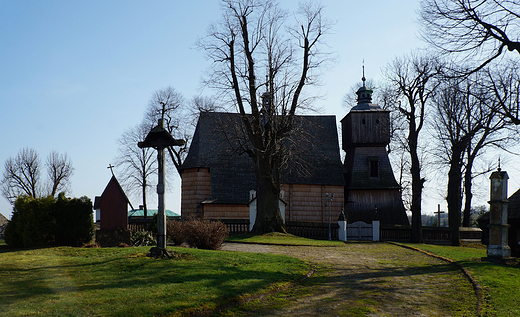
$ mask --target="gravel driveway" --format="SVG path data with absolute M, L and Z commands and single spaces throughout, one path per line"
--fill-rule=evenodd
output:
M 472 286 L 456 267 L 436 258 L 431 257 L 415 251 L 384 243 L 350 243 L 340 247 L 320 247 L 264 245 L 233 243 L 224 243 L 223 250 L 232 251 L 283 254 L 304 260 L 317 269 L 316 273 L 302 284 L 277 296 L 286 300 L 280 303 L 273 297 L 257 304 L 243 308 L 242 316 L 417 316 L 467 316 L 474 315 L 476 299 Z

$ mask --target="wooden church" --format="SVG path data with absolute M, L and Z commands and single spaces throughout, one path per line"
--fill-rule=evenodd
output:
M 342 129 L 342 146 L 346 154 L 344 163 L 346 171 L 345 179 L 346 215 L 349 223 L 360 221 L 370 223 L 375 219 L 379 220 L 382 225 L 408 225 L 409 223 L 401 197 L 401 188 L 395 179 L 386 149 L 390 141 L 390 120 L 389 111 L 382 109 L 376 104 L 371 103 L 372 90 L 368 89 L 365 84 L 365 78 L 363 77 L 363 86 L 357 90 L 357 103 L 341 121 Z
M 336 116 L 295 116 L 295 128 L 289 137 L 288 154 L 281 172 L 281 184 L 280 207 L 284 221 L 327 223 L 329 219 L 329 202 L 332 221 L 336 222 L 344 210 L 349 224 L 360 220 L 369 223 L 378 218 L 382 225 L 391 224 L 406 225 L 408 221 L 401 198 L 400 188 L 395 179 L 386 150 L 390 140 L 389 123 L 389 112 L 371 103 L 371 91 L 364 86 L 358 90 L 358 103 L 342 121 L 342 145 L 346 153 L 345 163 L 341 162 L 336 120 Z M 247 142 L 240 115 L 236 113 L 205 112 L 200 115 L 188 155 L 180 169 L 182 181 L 181 218 L 193 216 L 208 219 L 250 219 L 251 210 L 255 205 L 256 183 L 252 160 L 240 147 Z M 335 198 L 330 202 L 331 193 Z
M 241 117 L 236 113 L 205 112 L 200 115 L 188 155 L 181 167 L 182 188 L 181 207 L 181 218 L 192 216 L 208 219 L 250 219 L 250 212 L 255 203 L 256 180 L 251 158 L 241 150 L 240 144 L 248 141 L 243 131 Z M 335 193 L 330 208 L 333 221 L 337 220 L 344 206 L 344 169 L 340 156 L 337 128 L 335 116 L 296 116 L 294 124 L 294 129 L 289 137 L 291 143 L 286 145 L 289 153 L 281 170 L 281 185 L 280 206 L 283 211 L 282 218 L 287 221 L 327 223 L 329 214 L 329 202 L 324 195 Z

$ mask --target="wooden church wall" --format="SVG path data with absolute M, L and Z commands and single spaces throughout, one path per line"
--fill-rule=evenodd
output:
M 386 111 L 352 111 L 346 116 L 347 126 L 342 130 L 343 136 L 343 140 L 346 140 L 344 147 L 349 144 L 364 144 L 368 143 L 373 144 L 388 144 L 390 139 L 389 130 L 389 113 Z
M 285 211 L 286 215 L 285 219 L 288 221 L 315 222 L 323 223 L 328 222 L 329 202 L 325 197 L 325 193 L 334 193 L 334 199 L 331 203 L 331 218 L 333 222 L 337 221 L 342 208 L 344 204 L 344 186 L 338 186 L 314 185 L 302 184 L 282 184 L 280 189 L 284 191 L 284 201 L 288 204 Z
M 202 208 L 203 219 L 249 219 L 249 209 L 248 205 L 232 204 L 204 204 Z
M 313 222 L 319 222 L 323 223 L 328 222 L 329 202 L 325 197 L 325 193 L 334 193 L 334 199 L 331 203 L 331 217 L 334 223 L 337 219 L 344 204 L 344 186 L 338 186 L 317 185 L 301 184 L 282 184 L 280 189 L 284 191 L 283 199 L 287 204 L 285 212 L 285 220 L 290 221 Z M 244 204 L 199 204 L 211 195 L 210 176 L 209 168 L 194 168 L 184 170 L 182 176 L 182 185 L 181 214 L 183 218 L 191 216 L 200 216 L 206 219 L 249 219 L 249 207 Z
M 193 168 L 191 169 L 187 169 L 183 171 L 181 184 L 182 188 L 181 207 L 181 217 L 197 216 L 197 211 L 200 212 L 200 202 L 207 198 L 211 195 L 210 176 L 209 168 Z
M 350 214 L 352 210 L 356 215 L 356 219 L 348 218 L 347 220 L 349 223 L 361 220 L 361 221 L 372 222 L 375 209 L 377 207 L 380 220 L 382 224 L 393 223 L 405 224 L 406 220 L 404 219 L 393 219 L 396 217 L 402 217 L 406 215 L 403 210 L 401 213 L 397 212 L 403 209 L 400 193 L 398 189 L 392 190 L 379 190 L 373 189 L 369 191 L 365 190 L 350 190 L 350 199 L 352 203 L 347 204 L 347 210 Z M 357 219 L 361 217 L 364 219 Z

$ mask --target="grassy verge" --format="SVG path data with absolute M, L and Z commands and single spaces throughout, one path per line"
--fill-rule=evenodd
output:
M 228 237 L 226 241 L 233 242 L 266 244 L 285 245 L 317 246 L 343 246 L 345 242 L 337 241 L 319 240 L 304 238 L 288 234 L 276 233 L 269 233 L 262 235 L 254 235 L 250 234 L 236 235 Z
M 0 246 L 2 246 L 6 245 L 5 240 L 2 238 L 0 238 Z
M 486 249 L 480 248 L 457 247 L 445 246 L 409 244 L 412 246 L 428 252 L 446 257 L 456 261 L 469 270 L 472 275 L 484 289 L 486 302 L 483 308 L 483 315 L 496 316 L 520 316 L 520 298 L 517 293 L 520 288 L 520 265 L 510 266 L 493 263 L 481 260 L 481 258 L 486 256 Z
M 61 247 L 54 248 L 23 250 L 0 250 L 0 316 L 156 316 L 161 315 L 176 316 L 203 310 L 212 309 L 221 304 L 245 295 L 260 292 L 274 286 L 283 284 L 294 280 L 307 272 L 309 266 L 300 260 L 278 255 L 199 250 L 183 248 L 171 248 L 181 255 L 180 259 L 174 260 L 151 259 L 144 256 L 149 247 L 135 248 L 117 248 L 85 249 Z

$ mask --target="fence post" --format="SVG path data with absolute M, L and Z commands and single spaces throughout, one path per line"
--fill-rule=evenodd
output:
M 375 219 L 372 223 L 373 235 L 372 233 L 373 239 L 371 240 L 376 241 L 380 241 L 380 221 L 376 220 Z
M 249 194 L 250 194 L 249 200 L 250 199 L 248 206 L 249 204 L 249 221 L 250 219 L 249 231 L 253 231 L 252 230 L 256 220 L 256 215 L 257 211 L 256 209 L 257 205 L 256 198 L 256 190 L 250 190 Z
M 339 217 L 338 220 L 339 229 L 338 230 L 338 239 L 341 241 L 347 241 L 347 221 L 345 217 L 343 212 L 342 212 Z

